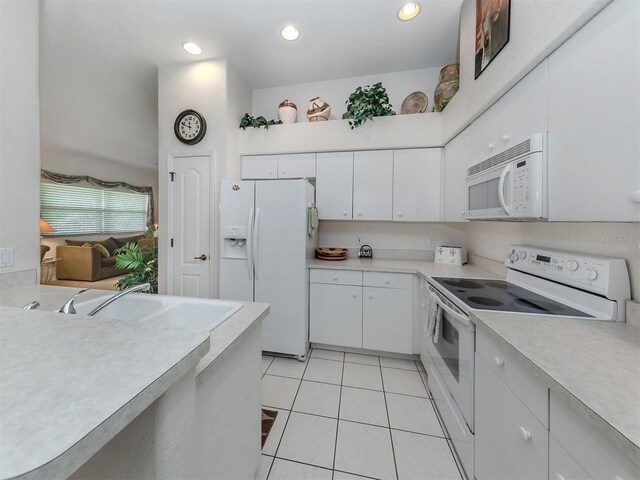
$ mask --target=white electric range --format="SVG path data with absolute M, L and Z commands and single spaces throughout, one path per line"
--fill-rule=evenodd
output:
M 441 418 L 446 428 L 468 478 L 474 478 L 473 459 L 474 424 L 475 325 L 470 314 L 475 310 L 510 312 L 525 315 L 537 314 L 593 320 L 623 322 L 625 318 L 625 301 L 630 298 L 630 282 L 625 260 L 514 244 L 508 250 L 505 261 L 508 273 L 506 280 L 465 278 L 432 277 L 428 279 L 429 295 L 433 296 L 432 306 L 436 306 L 441 312 L 441 319 L 434 338 L 424 335 L 421 344 L 421 356 L 428 373 L 428 385 Z

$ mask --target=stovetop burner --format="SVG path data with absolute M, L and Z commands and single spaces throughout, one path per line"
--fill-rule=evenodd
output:
M 478 289 L 483 288 L 484 285 L 475 281 L 464 279 L 443 279 L 443 283 L 452 287 L 467 289 Z
M 501 280 L 467 279 L 455 278 L 433 277 L 435 281 L 451 294 L 459 299 L 469 307 L 475 309 L 522 313 L 529 313 L 551 315 L 560 315 L 578 317 L 593 318 L 592 316 L 573 308 L 511 283 Z

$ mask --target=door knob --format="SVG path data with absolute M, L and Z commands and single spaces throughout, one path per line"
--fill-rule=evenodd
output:
M 206 254 L 203 254 L 197 257 L 194 257 L 194 259 L 205 261 L 209 258 L 208 257 Z

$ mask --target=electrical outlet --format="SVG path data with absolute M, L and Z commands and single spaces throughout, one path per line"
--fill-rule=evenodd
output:
M 0 267 L 9 267 L 13 266 L 14 260 L 14 253 L 13 248 L 0 248 Z
M 360 234 L 356 234 L 355 237 L 355 241 L 357 246 L 361 246 L 362 245 L 361 236 Z
M 435 237 L 433 236 L 427 236 L 426 243 L 427 249 L 435 249 L 435 242 L 436 244 Z

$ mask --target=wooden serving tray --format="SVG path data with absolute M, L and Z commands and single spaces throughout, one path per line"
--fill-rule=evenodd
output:
M 348 249 L 344 248 L 336 247 L 321 247 L 316 249 L 316 254 L 326 257 L 346 257 L 348 253 Z

